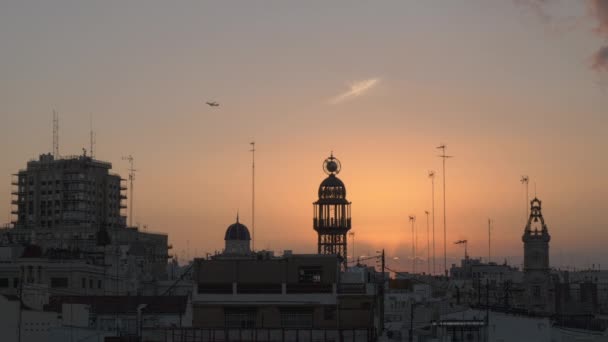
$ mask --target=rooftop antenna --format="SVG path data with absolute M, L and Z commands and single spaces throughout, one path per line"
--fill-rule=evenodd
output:
M 468 241 L 466 239 L 464 240 L 460 240 L 455 242 L 454 244 L 464 244 L 465 252 L 464 250 L 465 260 L 468 259 L 467 245 Z
M 529 192 L 528 190 L 529 178 L 527 175 L 523 175 L 520 180 L 520 181 L 525 187 L 525 201 L 526 199 L 525 205 L 526 213 L 525 220 L 527 221 L 529 214 Z
M 352 238 L 352 255 L 353 259 L 352 262 L 356 263 L 355 245 L 355 233 L 356 232 L 352 231 L 347 234 Z
M 53 148 L 52 152 L 55 159 L 59 158 L 59 118 L 57 113 L 53 108 Z
M 134 159 L 131 154 L 130 156 L 123 157 L 122 160 L 126 160 L 128 161 L 130 165 L 128 170 L 129 172 L 129 182 L 130 180 L 129 191 L 130 191 L 129 198 L 130 203 L 129 204 L 129 227 L 132 227 L 133 215 L 133 208 L 134 192 L 134 188 L 135 172 L 137 171 L 134 167 Z
M 91 158 L 94 158 L 94 154 L 95 144 L 96 143 L 95 138 L 95 133 L 93 129 L 93 117 L 91 113 L 90 116 L 90 144 L 89 153 Z
M 426 216 L 427 232 L 427 270 L 428 274 L 431 274 L 431 267 L 430 248 L 430 239 L 429 220 L 429 211 L 425 211 Z
M 410 215 L 409 218 L 410 223 L 411 221 L 412 239 L 412 270 L 415 275 L 416 272 L 416 258 L 415 239 L 415 223 L 416 219 L 415 215 Z
M 447 146 L 444 144 L 442 144 L 436 148 L 441 149 L 443 153 L 438 157 L 442 158 L 443 172 L 443 217 L 444 239 L 444 273 L 447 278 L 448 273 L 447 264 L 447 230 L 446 207 L 446 172 L 445 167 L 446 159 L 453 157 L 445 154 Z
M 491 261 L 491 237 L 492 221 L 489 217 L 488 220 L 488 263 L 492 262 Z
M 432 247 L 433 255 L 433 274 L 437 273 L 436 272 L 436 260 L 435 239 L 435 190 L 434 183 L 435 175 L 435 171 L 431 170 L 428 171 L 428 176 L 431 180 L 432 190 L 432 227 L 433 243 Z
M 255 150 L 255 143 L 253 140 L 251 143 L 250 141 L 251 148 L 250 152 L 252 152 L 252 204 L 251 202 L 252 210 L 252 248 L 255 252 Z

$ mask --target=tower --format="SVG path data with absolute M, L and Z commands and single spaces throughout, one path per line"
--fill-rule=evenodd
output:
M 246 226 L 239 222 L 239 218 L 237 213 L 236 222 L 228 227 L 226 231 L 225 238 L 225 246 L 224 255 L 240 255 L 242 256 L 251 254 L 251 246 L 250 248 L 251 237 L 248 229 Z
M 534 198 L 531 202 L 530 213 L 522 239 L 524 246 L 524 282 L 526 290 L 526 301 L 530 309 L 537 311 L 546 311 L 550 302 L 549 293 L 550 281 L 549 248 L 550 236 L 541 211 L 541 202 L 538 198 Z
M 347 234 L 351 227 L 351 218 L 350 203 L 346 198 L 346 189 L 344 184 L 336 175 L 341 171 L 341 164 L 339 160 L 334 157 L 333 153 L 323 162 L 323 169 L 328 177 L 321 182 L 318 192 L 318 200 L 313 203 L 314 211 L 314 216 L 313 223 L 314 229 L 318 234 L 318 254 L 332 254 L 339 255 L 346 264 L 347 253 Z

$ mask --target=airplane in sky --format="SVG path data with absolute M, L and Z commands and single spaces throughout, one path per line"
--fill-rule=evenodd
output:
M 214 101 L 210 101 L 212 102 L 206 102 L 206 104 L 212 107 L 218 107 L 219 105 L 220 104 Z

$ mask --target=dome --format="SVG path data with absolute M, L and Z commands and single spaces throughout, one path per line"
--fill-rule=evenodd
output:
M 251 240 L 250 234 L 248 228 L 244 225 L 240 223 L 239 224 L 238 217 L 237 218 L 237 222 L 233 224 L 228 227 L 225 236 L 225 240 L 236 240 L 247 241 Z
M 320 185 L 318 193 L 319 199 L 346 199 L 346 191 L 344 183 L 338 178 L 334 174 L 330 174 Z

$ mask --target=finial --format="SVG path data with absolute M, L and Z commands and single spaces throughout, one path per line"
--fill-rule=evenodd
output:
M 238 224 L 239 222 L 239 211 L 237 208 L 236 221 Z
M 338 159 L 333 156 L 333 151 L 331 151 L 330 155 L 331 156 L 326 159 L 325 160 L 323 164 L 323 170 L 327 173 L 325 174 L 331 175 L 339 173 L 341 168 L 341 165 Z

